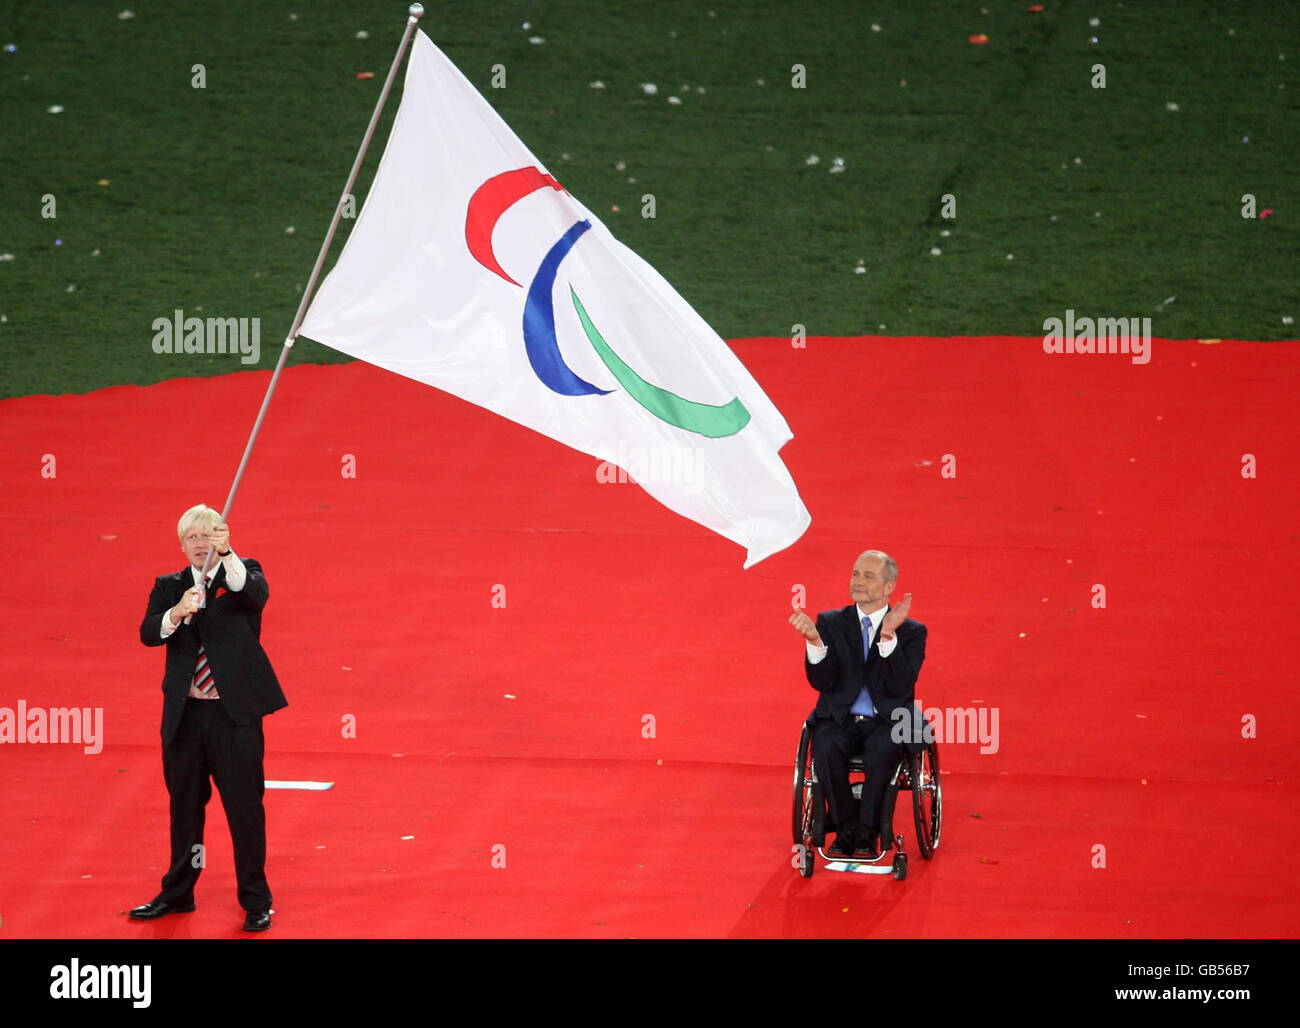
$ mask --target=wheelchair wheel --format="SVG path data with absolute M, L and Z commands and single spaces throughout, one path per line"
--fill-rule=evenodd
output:
M 810 852 L 812 844 L 815 797 L 811 749 L 811 727 L 805 724 L 801 734 L 795 762 L 793 789 L 793 844 L 805 847 L 805 852 Z
M 923 751 L 908 756 L 908 772 L 912 794 L 915 826 L 918 847 L 924 859 L 931 859 L 939 843 L 941 820 L 941 788 L 937 752 L 937 748 L 932 742 Z

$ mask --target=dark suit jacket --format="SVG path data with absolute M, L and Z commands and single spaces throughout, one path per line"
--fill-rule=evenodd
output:
M 162 686 L 164 701 L 161 728 L 163 744 L 169 744 L 179 726 L 194 673 L 200 639 L 204 646 L 220 700 L 222 706 L 236 724 L 245 724 L 288 705 L 260 640 L 261 613 L 270 593 L 259 563 L 251 558 L 240 558 L 247 571 L 243 589 L 235 593 L 225 588 L 225 567 L 221 565 L 207 593 L 206 606 L 166 639 L 161 638 L 161 624 L 167 610 L 174 606 L 194 583 L 190 569 L 156 578 L 140 631 L 142 643 L 151 646 L 167 645 L 166 663 Z
M 915 731 L 914 689 L 925 654 L 926 625 L 908 617 L 896 630 L 897 642 L 889 658 L 879 654 L 879 638 L 873 643 L 869 662 L 864 657 L 862 629 L 856 603 L 840 609 L 821 612 L 816 619 L 817 631 L 829 650 L 821 662 L 813 664 L 804 657 L 808 681 L 821 694 L 809 720 L 833 720 L 844 726 L 852 705 L 864 683 L 879 716 L 894 725 L 904 723 Z M 912 738 L 903 737 L 903 742 L 920 741 L 919 735 Z

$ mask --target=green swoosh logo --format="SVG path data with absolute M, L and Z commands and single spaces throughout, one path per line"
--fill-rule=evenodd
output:
M 575 290 L 570 286 L 572 300 L 587 338 L 605 365 L 628 394 L 651 413 L 670 425 L 711 438 L 721 438 L 736 434 L 749 423 L 751 415 L 737 396 L 723 405 L 710 405 L 687 399 L 643 379 L 612 350 L 589 317 Z

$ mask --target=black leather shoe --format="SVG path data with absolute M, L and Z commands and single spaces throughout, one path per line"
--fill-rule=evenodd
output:
M 129 918 L 141 920 L 149 920 L 158 918 L 171 913 L 187 913 L 195 910 L 195 905 L 192 901 L 187 904 L 175 904 L 158 898 L 146 904 L 136 907 L 129 911 Z
M 846 830 L 838 833 L 836 840 L 829 848 L 830 853 L 838 856 L 851 857 L 857 846 L 856 842 L 857 830 Z
M 263 910 L 261 911 L 251 911 L 247 912 L 246 918 L 243 926 L 243 930 L 251 932 L 268 930 L 271 926 L 270 910 Z
M 872 830 L 860 829 L 856 836 L 856 844 L 858 852 L 873 860 L 880 855 L 876 845 L 876 840 L 879 833 L 878 830 Z

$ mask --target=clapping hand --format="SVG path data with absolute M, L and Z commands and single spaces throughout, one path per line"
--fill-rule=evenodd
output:
M 893 635 L 898 626 L 905 621 L 911 608 L 912 600 L 912 593 L 906 593 L 902 601 L 891 608 L 881 624 L 881 635 Z
M 813 644 L 819 646 L 824 645 L 816 627 L 814 620 L 801 610 L 796 600 L 792 602 L 794 612 L 789 619 L 791 626 Z

